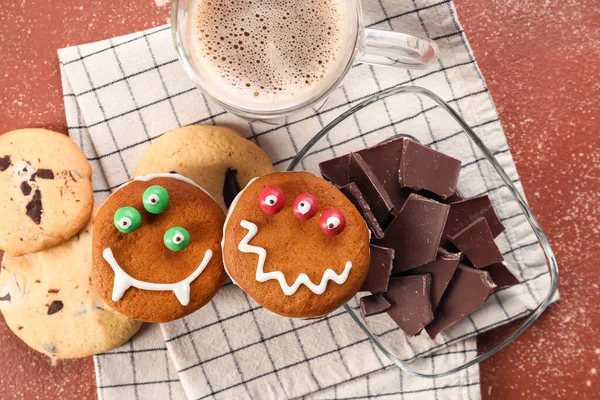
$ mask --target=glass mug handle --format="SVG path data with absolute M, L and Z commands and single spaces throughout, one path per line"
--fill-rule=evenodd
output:
M 437 44 L 431 40 L 412 35 L 391 31 L 366 28 L 363 34 L 363 39 L 362 48 L 358 58 L 358 62 L 411 69 L 425 69 L 430 67 L 437 61 L 438 49 Z

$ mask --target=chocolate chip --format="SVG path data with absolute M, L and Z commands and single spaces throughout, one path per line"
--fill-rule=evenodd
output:
M 237 171 L 233 169 L 228 168 L 226 172 L 225 177 L 223 189 L 223 196 L 226 207 L 229 208 L 229 207 L 237 195 L 240 191 L 240 187 L 236 179 Z
M 177 174 L 177 172 L 175 171 L 170 171 L 169 173 L 173 174 Z
M 43 211 L 42 206 L 41 197 L 41 193 L 39 189 L 35 190 L 32 200 L 30 200 L 26 206 L 26 215 L 30 217 L 35 223 L 39 225 L 41 221 L 41 216 Z
M 49 288 L 48 293 L 54 294 L 59 293 L 60 290 L 58 289 L 50 289 Z
M 24 182 L 21 182 L 20 188 L 24 196 L 28 196 L 31 194 L 32 188 L 26 181 L 22 181 Z
M 9 154 L 3 157 L 0 157 L 0 171 L 5 171 L 8 167 L 12 165 Z
M 38 169 L 34 175 L 35 176 L 41 179 L 47 179 L 51 180 L 55 178 L 54 173 L 52 170 L 48 169 Z
M 23 328 L 23 326 L 18 326 L 17 328 L 18 330 L 22 330 Z
M 41 283 L 41 281 L 39 280 L 35 280 L 36 283 Z
M 50 315 L 54 314 L 62 310 L 63 306 L 63 302 L 59 300 L 54 300 L 48 307 L 48 309 L 47 314 Z
M 9 302 L 11 301 L 11 297 L 10 293 L 7 293 L 5 296 L 1 297 L 0 296 L 0 301 L 9 301 Z

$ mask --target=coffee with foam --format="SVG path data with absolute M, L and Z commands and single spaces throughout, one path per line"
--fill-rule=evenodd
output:
M 189 21 L 192 47 L 192 57 L 197 68 L 205 77 L 209 84 L 208 93 L 225 93 L 229 100 L 248 107 L 299 104 L 306 99 L 311 99 L 315 93 L 332 86 L 341 75 L 354 51 L 354 45 L 349 38 L 349 25 L 343 0 L 198 0 Z

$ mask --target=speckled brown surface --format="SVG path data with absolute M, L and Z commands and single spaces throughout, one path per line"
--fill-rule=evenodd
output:
M 459 15 L 496 103 L 530 203 L 557 254 L 561 270 L 561 303 L 552 307 L 538 322 L 510 346 L 481 365 L 482 398 L 595 398 L 599 392 L 600 346 L 600 309 L 595 306 L 600 298 L 600 278 L 596 259 L 600 258 L 599 222 L 600 178 L 600 108 L 598 101 L 600 93 L 600 10 L 596 0 L 455 0 Z M 56 49 L 67 45 L 83 43 L 132 32 L 165 23 L 168 17 L 168 7 L 157 7 L 153 0 L 110 3 L 99 0 L 66 0 L 60 3 L 43 0 L 29 0 L 25 2 L 3 2 L 0 14 L 0 52 L 3 62 L 0 71 L 0 132 L 35 126 L 66 132 Z M 36 398 L 94 399 L 95 395 L 93 363 L 91 359 L 60 362 L 53 367 L 48 359 L 28 349 L 0 322 L 0 354 L 3 372 L 0 376 L 0 398 Z M 480 338 L 482 347 L 503 335 L 510 328 L 502 328 Z

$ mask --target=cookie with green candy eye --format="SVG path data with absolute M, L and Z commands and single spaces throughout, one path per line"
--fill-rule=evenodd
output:
M 218 203 L 199 186 L 192 181 L 178 174 L 162 173 L 137 177 L 114 192 L 100 209 L 94 222 L 93 241 L 93 270 L 92 279 L 100 296 L 111 308 L 135 320 L 150 322 L 166 322 L 180 318 L 198 309 L 210 301 L 225 281 L 226 275 L 223 267 L 220 244 L 225 215 Z

